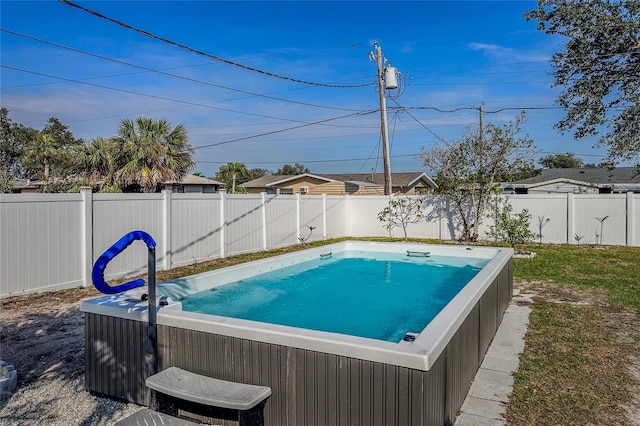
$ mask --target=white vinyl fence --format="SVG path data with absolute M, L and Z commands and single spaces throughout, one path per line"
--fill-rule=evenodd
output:
M 312 241 L 341 237 L 402 236 L 402 229 L 396 228 L 390 233 L 376 217 L 389 201 L 387 196 L 293 196 L 209 194 L 176 194 L 168 191 L 158 194 L 96 194 L 86 191 L 79 194 L 0 194 L 0 298 L 18 294 L 91 285 L 91 268 L 98 257 L 116 241 L 131 230 L 143 230 L 156 240 L 157 268 L 162 270 L 228 256 L 298 244 L 300 238 Z M 508 197 L 515 213 L 525 208 L 532 214 L 531 230 L 538 233 L 538 218 L 545 221 L 542 240 L 546 243 L 591 244 L 599 242 L 610 245 L 640 246 L 640 194 L 577 195 L 572 194 L 516 195 Z M 443 200 L 434 196 L 426 199 L 426 221 L 408 226 L 410 237 L 455 240 L 460 234 L 454 215 Z M 146 271 L 147 249 L 139 240 L 110 262 L 106 271 L 106 279 L 118 278 Z M 480 234 L 487 239 L 491 219 L 484 219 Z

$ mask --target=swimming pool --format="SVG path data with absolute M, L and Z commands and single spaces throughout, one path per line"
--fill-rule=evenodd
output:
M 357 424 L 445 424 L 454 419 L 510 300 L 512 288 L 511 258 L 512 250 L 494 248 L 348 241 L 235 266 L 159 285 L 159 292 L 176 300 L 158 311 L 158 336 L 160 368 L 175 366 L 222 379 L 271 386 L 273 393 L 265 409 L 265 424 L 338 424 L 342 422 Z M 408 251 L 431 253 L 429 258 L 414 258 L 410 262 L 436 260 L 441 256 L 467 259 L 484 264 L 423 329 L 411 330 L 415 340 L 408 342 L 401 339 L 390 341 L 341 333 L 183 310 L 181 299 L 219 285 L 246 280 L 257 275 L 308 261 L 316 261 L 329 253 L 337 258 L 346 251 L 362 253 L 383 252 L 388 256 L 406 255 Z M 144 354 L 146 312 L 143 304 L 133 302 L 135 295 L 107 296 L 87 301 L 81 306 L 86 316 L 87 362 L 87 389 L 143 404 L 149 400 L 144 384 Z M 106 377 L 119 377 L 123 383 L 115 385 L 107 383 Z M 346 319 L 348 315 L 342 309 L 336 314 Z M 141 349 L 134 355 L 132 345 Z
M 399 342 L 408 332 L 419 333 L 446 305 L 482 268 L 489 260 L 476 258 L 414 254 L 346 250 L 271 271 L 223 285 L 208 275 L 201 276 L 199 286 L 207 289 L 179 300 L 184 311 L 195 312 L 350 335 L 394 342 Z

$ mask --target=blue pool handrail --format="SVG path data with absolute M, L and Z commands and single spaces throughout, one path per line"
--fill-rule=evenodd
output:
M 143 231 L 138 230 L 130 232 L 122 237 L 101 255 L 95 263 L 92 272 L 92 280 L 93 284 L 98 290 L 104 294 L 115 294 L 145 285 L 145 280 L 140 278 L 115 286 L 111 286 L 104 280 L 104 274 L 107 264 L 115 257 L 123 251 L 136 240 L 143 240 L 149 249 L 155 249 L 156 243 L 152 237 L 147 233 Z
M 148 250 L 148 294 L 147 298 L 148 304 L 148 332 L 146 362 L 149 376 L 156 374 L 158 369 L 157 354 L 157 323 L 156 300 L 156 242 L 149 234 L 143 231 L 138 230 L 130 232 L 122 237 L 101 255 L 95 263 L 92 272 L 92 280 L 95 287 L 104 294 L 115 294 L 145 285 L 145 280 L 141 278 L 112 287 L 107 284 L 104 279 L 104 272 L 107 265 L 112 259 L 123 251 L 132 243 L 137 240 L 143 240 L 147 246 Z

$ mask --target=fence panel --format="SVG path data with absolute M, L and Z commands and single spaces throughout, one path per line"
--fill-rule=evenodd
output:
M 630 241 L 627 242 L 627 245 L 640 246 L 640 194 L 628 194 L 629 201 L 628 199 L 629 206 L 628 219 L 629 223 L 627 225 L 630 229 L 628 233 Z
M 84 281 L 83 256 L 82 198 L 80 194 L 2 194 L 0 198 L 0 296 L 40 290 L 52 290 L 70 288 L 81 285 Z
M 626 208 L 627 198 L 626 194 L 576 194 L 574 197 L 574 231 L 576 235 L 581 236 L 580 244 L 599 244 L 626 245 Z M 599 219 L 603 219 L 602 224 Z
M 261 250 L 264 248 L 262 222 L 262 212 L 263 204 L 261 195 L 226 195 L 224 203 L 224 212 L 225 228 L 224 232 L 225 248 L 224 252 L 225 256 Z
M 389 236 L 389 231 L 385 228 L 385 224 L 377 219 L 377 215 L 388 205 L 389 197 L 385 196 L 350 196 L 349 199 L 348 222 L 349 220 L 349 235 L 355 237 L 360 237 L 373 236 L 384 237 Z M 398 236 L 402 236 L 402 230 L 400 230 Z
M 221 257 L 222 253 L 221 240 L 221 196 L 217 194 L 171 194 L 171 266 L 175 267 Z
M 307 226 L 315 226 L 310 241 L 339 237 L 389 236 L 389 232 L 376 217 L 387 205 L 389 198 L 385 196 L 289 196 L 206 194 L 93 194 L 86 192 L 82 194 L 0 194 L 0 297 L 21 293 L 71 287 L 89 284 L 91 266 L 104 251 L 125 234 L 134 230 L 145 230 L 156 240 L 158 269 L 169 268 L 214 258 L 296 244 L 310 234 Z M 539 234 L 539 218 L 543 221 L 543 243 L 576 243 L 575 235 L 580 236 L 580 244 L 601 242 L 595 236 L 602 234 L 602 244 L 640 246 L 640 194 L 529 194 L 508 196 L 515 213 L 527 208 L 532 215 L 531 230 Z M 426 199 L 424 222 L 408 225 L 408 237 L 451 239 L 459 238 L 461 230 L 456 215 L 441 197 L 434 196 Z M 148 250 L 139 240 L 127 248 L 126 255 L 116 257 L 107 267 L 106 280 L 146 272 Z M 492 220 L 485 217 L 480 230 L 480 238 L 488 238 Z M 402 228 L 394 228 L 391 236 L 403 237 Z M 597 218 L 604 218 L 602 229 Z
M 527 194 L 525 195 L 515 195 L 506 197 L 513 208 L 513 213 L 521 212 L 523 209 L 527 209 L 531 215 L 530 227 L 531 231 L 537 235 L 541 233 L 543 243 L 549 243 L 562 244 L 568 242 L 568 198 L 566 194 Z M 535 241 L 540 241 L 539 235 Z M 573 240 L 573 235 L 569 237 Z M 494 223 L 490 219 L 489 222 Z
M 299 196 L 300 213 L 300 217 L 299 221 L 300 225 L 300 238 L 306 239 L 308 242 L 322 240 L 326 230 L 324 229 L 323 196 Z M 309 226 L 314 227 L 313 231 L 309 230 Z
M 327 238 L 336 238 L 348 236 L 348 198 L 343 196 L 326 196 L 326 234 Z
M 93 263 L 106 250 L 124 235 L 135 230 L 143 230 L 152 236 L 156 242 L 157 265 L 159 269 L 164 265 L 165 241 L 165 232 L 164 219 L 165 211 L 163 194 L 93 194 Z M 106 279 L 123 277 L 147 272 L 148 252 L 145 244 L 141 241 L 136 241 L 126 249 L 126 255 L 117 256 L 108 264 L 105 274 Z
M 267 248 L 273 248 L 282 247 L 298 243 L 297 210 L 297 200 L 296 196 L 288 195 L 273 196 L 268 198 L 269 202 L 265 204 L 266 210 L 265 214 L 266 220 Z
M 446 216 L 442 199 L 439 197 L 433 196 L 429 196 L 426 198 L 417 196 L 413 199 L 420 199 L 424 200 L 422 207 L 423 220 L 417 223 L 409 224 L 407 228 L 407 235 L 414 238 L 421 238 L 440 239 L 442 234 L 441 231 L 441 226 L 442 218 Z

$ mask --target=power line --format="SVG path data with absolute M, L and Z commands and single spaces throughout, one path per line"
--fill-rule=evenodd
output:
M 74 48 L 28 35 L 19 33 L 2 28 L 0 28 L 0 31 L 63 49 L 104 60 L 162 75 L 176 78 L 187 81 L 236 92 L 258 97 L 306 106 L 329 109 L 347 111 L 358 111 L 358 110 L 320 105 L 286 99 L 229 87 L 216 84 L 159 70 L 139 65 L 93 53 Z
M 544 69 L 532 70 L 528 70 L 523 70 L 512 71 L 494 72 L 480 73 L 466 74 L 446 74 L 424 75 L 415 75 L 415 72 L 411 72 L 411 75 L 407 78 L 411 80 L 420 79 L 430 79 L 451 78 L 455 78 L 460 77 L 467 78 L 483 76 L 516 74 L 533 73 L 537 73 L 548 72 L 549 70 Z
M 250 71 L 256 72 L 265 75 L 276 78 L 313 86 L 333 88 L 358 88 L 363 87 L 372 86 L 376 83 L 370 83 L 359 85 L 338 85 L 323 83 L 312 82 L 285 76 L 256 68 L 210 54 L 202 51 L 154 34 L 113 18 L 111 18 L 96 11 L 89 9 L 67 0 L 57 0 L 64 4 L 84 11 L 99 18 L 104 19 L 124 28 L 134 31 L 143 36 L 157 40 L 167 44 L 175 46 L 186 51 L 210 58 L 210 59 Z
M 371 159 L 370 158 L 356 158 L 340 159 L 318 160 L 289 160 L 289 162 L 306 163 L 317 163 L 340 162 L 359 161 Z M 254 161 L 252 162 L 243 162 L 243 164 L 282 164 L 284 161 Z M 196 161 L 197 163 L 210 164 L 226 164 L 231 161 L 208 161 L 204 160 L 202 161 Z M 419 154 L 406 154 L 402 155 L 392 156 L 392 158 L 398 158 L 415 157 Z
M 511 110 L 520 111 L 531 111 L 536 110 L 540 111 L 551 110 L 563 110 L 567 108 L 559 106 L 538 107 L 530 106 L 524 106 L 522 107 L 506 107 L 493 110 L 483 110 L 484 113 L 493 114 Z M 409 110 L 413 109 L 420 110 L 431 110 L 443 113 L 451 113 L 466 110 L 479 110 L 479 107 L 471 106 L 459 107 L 451 109 L 443 109 L 438 107 L 428 106 L 413 106 L 411 107 L 391 107 L 392 109 L 397 108 L 401 108 L 405 110 Z M 623 105 L 618 107 L 612 107 L 612 109 L 624 109 Z M 584 109 L 590 109 L 590 107 L 584 107 Z
M 407 109 L 403 107 L 394 99 L 394 101 L 398 106 L 398 110 L 400 111 L 404 111 L 408 115 L 422 127 L 439 140 L 449 146 L 451 145 L 444 139 L 438 135 L 425 125 L 408 111 Z
M 193 150 L 232 143 L 269 135 L 280 133 L 287 131 L 314 125 L 323 124 L 330 121 L 360 115 L 367 115 L 377 112 L 377 110 L 362 111 L 337 117 L 333 117 L 313 122 L 305 122 L 300 120 L 296 120 L 273 117 L 244 112 L 225 109 L 204 104 L 200 104 L 152 95 L 135 92 L 123 89 L 118 89 L 86 82 L 79 81 L 38 72 L 26 70 L 2 64 L 1 63 L 0 67 L 23 72 L 54 78 L 58 78 L 67 81 L 82 84 L 128 93 L 155 98 L 215 109 L 220 110 L 233 112 L 266 118 L 279 119 L 286 121 L 297 122 L 302 122 L 304 124 L 283 129 L 276 130 L 239 138 L 200 146 L 192 148 Z
M 317 124 L 316 122 L 310 123 L 304 121 L 264 115 L 218 107 L 210 105 L 181 100 L 165 97 L 137 92 L 129 90 L 116 88 L 111 87 L 68 78 L 19 68 L 3 64 L 0 64 L 0 67 L 4 68 L 36 75 L 44 76 L 50 78 L 54 78 L 69 82 L 110 90 L 147 97 L 180 103 L 188 105 L 203 107 L 222 111 L 235 113 L 264 118 L 275 119 L 285 121 L 312 124 Z M 358 113 L 350 114 L 349 116 L 361 113 L 370 113 L 366 111 L 361 111 Z
M 371 159 L 371 156 L 367 157 L 334 159 L 320 160 L 297 160 L 275 161 L 255 161 L 241 162 L 246 165 L 253 164 L 281 164 L 284 162 L 291 162 L 305 164 L 344 162 L 357 161 L 367 161 Z M 196 160 L 197 163 L 208 164 L 226 164 L 233 161 L 218 161 Z M 393 155 L 390 157 L 395 159 L 399 158 L 410 158 L 408 157 L 416 158 L 419 156 L 419 152 L 415 154 L 409 154 Z M 605 155 L 593 154 L 582 154 L 574 153 L 575 156 L 584 157 L 605 158 Z M 566 152 L 555 152 L 541 151 L 540 154 L 550 154 L 555 155 L 562 154 L 566 154 Z M 356 172 L 360 174 L 360 171 Z
M 491 82 L 493 83 L 482 82 L 460 83 L 461 82 L 443 83 L 407 83 L 407 85 L 416 87 L 419 86 L 476 86 L 480 85 L 485 86 L 498 85 L 496 86 L 505 85 L 513 85 L 536 84 L 553 84 L 553 81 L 515 81 L 513 82 Z
M 477 111 L 481 108 L 473 106 L 460 107 L 447 110 L 436 107 L 428 106 L 416 107 L 418 106 L 407 107 L 397 106 L 404 111 L 413 109 L 422 110 L 432 110 L 443 113 L 451 113 L 460 111 L 465 110 L 473 110 Z M 541 110 L 564 109 L 561 107 L 505 107 L 500 109 L 492 110 L 485 110 L 483 107 L 483 113 L 491 114 L 511 110 L 516 110 L 520 111 L 525 110 Z
M 251 139 L 283 132 L 296 129 L 313 125 L 322 124 L 331 121 L 339 119 L 346 118 L 358 115 L 365 115 L 374 113 L 379 110 L 370 110 L 372 111 L 354 113 L 332 118 L 325 119 L 288 128 L 271 131 L 249 136 L 234 139 L 220 142 L 203 145 L 197 147 L 193 147 L 192 150 L 200 149 L 208 147 L 218 146 L 226 144 L 238 142 L 246 140 Z

